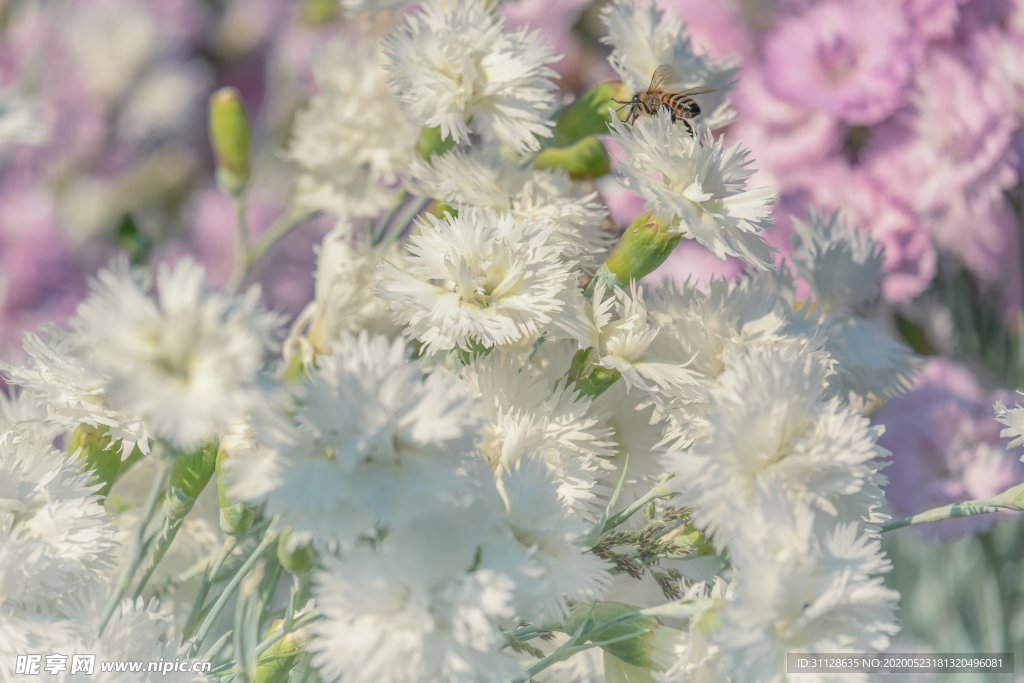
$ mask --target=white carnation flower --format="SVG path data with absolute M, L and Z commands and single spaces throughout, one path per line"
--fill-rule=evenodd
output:
M 172 661 L 181 656 L 180 639 L 175 629 L 172 616 L 156 602 L 146 603 L 141 599 L 126 599 L 117 607 L 102 634 L 97 633 L 109 591 L 93 590 L 70 599 L 66 614 L 27 615 L 12 622 L 26 629 L 18 638 L 29 649 L 11 649 L 10 664 L 13 668 L 17 654 L 36 653 L 69 655 L 74 654 L 94 654 L 98 662 L 119 661 Z M 47 671 L 44 666 L 36 680 L 46 683 L 66 683 L 70 681 L 95 681 L 99 683 L 120 683 L 125 680 L 124 672 L 104 671 L 96 664 L 93 674 L 68 675 L 68 670 Z M 166 671 L 158 670 L 138 672 L 131 680 L 141 683 L 168 681 L 175 683 L 192 683 L 206 679 L 189 671 Z M 0 675 L 5 673 L 8 639 L 0 637 Z M 0 636 L 5 632 L 5 619 L 0 615 Z M 3 680 L 16 680 L 11 674 Z
M 716 278 L 702 288 L 691 284 L 667 283 L 652 291 L 648 305 L 652 322 L 664 330 L 682 346 L 680 355 L 693 358 L 690 368 L 712 381 L 726 370 L 733 358 L 743 354 L 746 350 L 775 343 L 796 337 L 791 314 L 771 291 L 764 287 L 759 279 L 732 281 Z
M 96 653 L 98 659 L 104 661 L 159 661 L 174 661 L 180 654 L 180 638 L 171 613 L 155 602 L 147 603 L 140 598 L 135 600 L 125 599 L 114 612 L 113 616 L 101 635 L 94 635 L 98 625 L 92 627 L 89 632 L 81 635 L 70 649 L 74 652 Z M 163 680 L 172 683 L 191 683 L 204 679 L 191 672 L 173 671 L 166 672 L 161 671 L 140 673 L 136 679 L 140 683 L 156 683 Z M 95 624 L 98 615 L 102 614 L 103 600 L 98 600 L 83 610 L 76 620 L 78 624 Z M 96 676 L 87 679 L 99 683 L 119 683 L 124 680 L 124 674 L 115 672 L 101 672 L 97 666 Z
M 723 373 L 749 350 L 787 343 L 812 344 L 794 329 L 792 314 L 771 290 L 765 287 L 760 279 L 747 279 L 735 282 L 714 278 L 705 288 L 669 283 L 653 291 L 648 303 L 649 315 L 662 334 L 680 347 L 676 352 L 679 358 L 689 358 L 687 369 L 701 379 L 700 394 L 695 396 L 690 392 L 663 395 L 659 403 L 670 419 L 668 434 L 678 447 L 685 447 L 707 430 L 708 393 Z
M 378 215 L 392 204 L 400 173 L 414 157 L 419 131 L 401 111 L 392 96 L 376 48 L 355 42 L 349 37 L 337 39 L 327 45 L 313 64 L 319 89 L 306 110 L 298 115 L 288 156 L 298 166 L 297 191 L 298 201 L 309 210 L 323 210 L 339 216 L 363 218 Z
M 552 228 L 546 223 L 521 220 L 489 210 L 465 209 L 456 217 L 435 218 L 430 216 L 420 224 L 421 232 L 408 239 L 408 255 L 401 267 L 385 262 L 379 295 L 394 302 L 392 309 L 399 322 L 408 326 L 406 334 L 424 343 L 429 351 L 468 348 L 475 343 L 490 346 L 509 344 L 536 337 L 546 331 L 573 337 L 583 334 L 582 297 L 577 287 L 577 276 L 550 239 Z
M 314 298 L 299 315 L 295 321 L 285 345 L 286 358 L 298 356 L 306 363 L 310 363 L 317 354 L 327 353 L 343 332 L 357 333 L 362 330 L 375 334 L 395 336 L 398 332 L 383 300 L 372 293 L 380 283 L 379 267 L 384 258 L 397 259 L 399 246 L 393 242 L 376 248 L 368 240 L 354 237 L 349 230 L 339 227 L 325 236 L 317 251 Z
M 59 614 L 75 596 L 104 584 L 113 566 L 117 547 L 110 518 L 95 494 L 91 473 L 82 472 L 77 464 L 51 446 L 49 434 L 28 423 L 14 427 L 0 435 L 0 624 L 7 614 L 27 611 Z
M 831 369 L 828 357 L 801 344 L 792 343 L 754 350 L 735 360 L 720 377 L 709 395 L 708 434 L 687 450 L 668 456 L 667 465 L 674 472 L 687 502 L 695 507 L 694 518 L 708 528 L 717 541 L 728 543 L 773 496 L 780 495 L 792 506 L 810 508 L 830 519 L 862 523 L 882 522 L 877 509 L 882 499 L 880 470 L 888 453 L 875 442 L 882 431 L 835 398 L 825 399 Z
M 497 484 L 506 508 L 503 523 L 526 556 L 526 568 L 517 597 L 519 616 L 543 622 L 547 619 L 565 619 L 570 603 L 596 599 L 611 581 L 606 563 L 583 548 L 582 541 L 591 527 L 576 516 L 567 515 L 556 491 L 557 483 L 550 471 L 539 458 L 523 457 L 513 466 L 505 469 Z
M 860 233 L 834 213 L 826 218 L 812 214 L 807 221 L 794 220 L 794 249 L 792 259 L 795 272 L 808 283 L 815 302 L 825 311 L 830 313 L 846 311 L 877 298 L 884 265 L 883 246 L 867 233 Z
M 759 522 L 748 524 L 743 542 L 737 542 L 731 554 L 736 573 L 734 596 L 724 604 L 720 612 L 722 627 L 710 636 L 721 651 L 723 668 L 734 680 L 779 683 L 790 680 L 784 671 L 787 652 L 818 653 L 884 652 L 898 629 L 895 618 L 898 593 L 885 587 L 881 575 L 891 568 L 877 540 L 861 532 L 856 523 L 841 523 L 824 536 L 816 536 L 813 516 L 808 510 L 776 500 Z M 820 674 L 801 676 L 809 681 L 866 681 L 864 674 Z
M 392 91 L 412 120 L 421 126 L 440 127 L 442 136 L 463 144 L 469 141 L 471 131 L 500 142 L 520 153 L 539 149 L 538 137 L 549 137 L 552 124 L 547 118 L 554 106 L 557 89 L 551 79 L 555 74 L 547 65 L 554 60 L 554 54 L 542 45 L 535 33 L 523 28 L 513 33 L 503 31 L 503 22 L 493 4 L 484 0 L 432 0 L 384 39 L 383 50 L 387 60 L 385 68 L 392 72 Z
M 560 499 L 566 508 L 578 516 L 593 517 L 603 510 L 603 501 L 609 491 L 598 483 L 610 466 L 603 460 L 613 455 L 611 429 L 593 407 L 590 399 L 579 395 L 563 382 L 553 381 L 531 367 L 521 368 L 521 363 L 511 356 L 496 352 L 467 366 L 460 375 L 476 397 L 476 407 L 484 420 L 479 448 L 490 465 L 500 476 L 527 456 L 542 459 L 552 472 Z
M 486 547 L 488 532 L 495 527 L 473 510 L 452 510 L 449 515 L 423 515 L 385 537 L 374 549 L 361 544 L 345 554 L 343 559 L 326 556 L 323 570 L 317 574 L 315 597 L 325 618 L 313 625 L 312 660 L 326 681 L 343 680 L 347 683 L 418 683 L 425 680 L 452 683 L 506 682 L 521 673 L 514 659 L 499 652 L 506 640 L 496 624 L 512 618 L 516 584 L 507 574 L 481 566 L 480 547 Z
M 266 504 L 268 512 L 296 531 L 295 540 L 348 541 L 371 530 L 380 522 L 398 526 L 426 510 L 458 499 L 466 470 L 472 460 L 477 425 L 468 394 L 455 379 L 439 368 L 425 377 L 422 367 L 409 359 L 409 351 L 403 341 L 361 334 L 358 338 L 344 333 L 330 355 L 320 356 L 309 380 L 296 388 L 296 402 L 288 420 L 263 420 L 257 424 L 260 451 L 231 459 L 232 494 L 241 500 Z
M 618 287 L 610 297 L 603 287 L 598 287 L 592 298 L 594 334 L 590 341 L 595 364 L 619 372 L 627 387 L 647 393 L 669 392 L 672 398 L 681 394 L 694 396 L 698 382 L 698 375 L 687 367 L 694 358 L 673 334 L 650 317 L 639 285 L 633 283 L 628 290 Z
M 739 67 L 731 62 L 716 62 L 707 56 L 696 52 L 686 34 L 686 24 L 678 19 L 672 11 L 664 11 L 650 0 L 616 0 L 602 9 L 602 15 L 609 34 L 601 40 L 611 47 L 610 63 L 623 81 L 636 93 L 647 88 L 656 69 L 664 63 L 672 66 L 672 76 L 662 85 L 667 90 L 678 91 L 695 87 L 713 87 L 716 92 L 698 96 L 702 114 L 699 120 L 712 129 L 718 129 L 732 122 L 736 116 L 725 95 L 735 85 Z
M 442 200 L 458 209 L 467 206 L 487 208 L 525 220 L 545 222 L 552 226 L 551 241 L 586 271 L 593 272 L 603 261 L 614 234 L 603 228 L 608 212 L 595 193 L 581 195 L 566 173 L 556 170 L 540 170 L 522 166 L 501 157 L 494 148 L 474 148 L 469 152 L 453 150 L 426 160 L 417 160 L 410 166 L 407 184 L 415 193 Z
M 995 406 L 995 416 L 998 421 L 1002 423 L 1006 427 L 1000 432 L 1000 436 L 1005 439 L 1009 439 L 1008 448 L 1015 448 L 1024 444 L 1024 407 L 1019 403 L 1015 404 L 1012 408 L 1008 408 L 1003 402 L 998 402 Z M 1020 458 L 1024 462 L 1024 455 Z M 1024 395 L 1024 392 L 1018 392 L 1019 394 Z
M 696 240 L 720 258 L 735 256 L 756 267 L 767 268 L 771 265 L 771 250 L 760 233 L 771 225 L 771 207 L 775 199 L 775 190 L 769 186 L 747 189 L 747 180 L 754 172 L 749 166 L 748 151 L 737 144 L 725 149 L 722 139 L 712 140 L 710 136 L 692 137 L 681 127 L 673 124 L 668 112 L 660 111 L 656 117 L 643 117 L 631 126 L 613 117 L 611 124 L 612 137 L 622 148 L 624 157 L 618 167 L 625 179 L 626 186 L 644 198 L 647 208 L 671 230 Z
M 256 407 L 264 394 L 263 367 L 277 332 L 278 319 L 259 306 L 257 289 L 237 299 L 211 289 L 201 268 L 192 261 L 182 261 L 172 266 L 159 267 L 153 280 L 146 272 L 130 272 L 124 267 L 101 271 L 91 288 L 90 296 L 80 305 L 71 323 L 76 355 L 86 355 L 103 379 L 101 393 L 112 408 L 140 416 L 152 432 L 181 448 L 192 448 L 222 433 Z
M 23 347 L 27 358 L 25 366 L 0 365 L 11 382 L 22 387 L 22 401 L 32 403 L 45 413 L 47 422 L 58 428 L 72 430 L 82 424 L 105 428 L 113 444 L 118 444 L 123 458 L 127 458 L 136 446 L 145 454 L 149 453 L 152 434 L 146 423 L 131 409 L 121 410 L 113 408 L 105 389 L 107 377 L 95 364 L 87 350 L 77 343 L 75 336 L 53 326 L 42 328 L 39 336 L 29 333 L 24 336 Z
M 832 380 L 833 387 L 839 395 L 844 396 L 851 393 L 862 399 L 889 398 L 910 389 L 915 368 L 915 356 L 907 346 L 893 338 L 879 323 L 847 315 L 825 316 L 817 321 L 817 334 L 824 340 L 824 349 L 836 362 L 836 374 Z

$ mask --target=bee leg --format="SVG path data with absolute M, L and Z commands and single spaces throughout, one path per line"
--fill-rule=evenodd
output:
M 676 122 L 678 118 L 674 110 L 667 104 L 663 105 L 663 107 L 665 110 L 669 112 L 671 122 L 674 123 Z
M 696 138 L 695 132 L 693 128 L 689 122 L 685 119 L 681 119 L 687 130 L 687 131 L 691 137 Z

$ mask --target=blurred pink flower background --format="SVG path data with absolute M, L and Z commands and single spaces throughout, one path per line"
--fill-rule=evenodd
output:
M 0 0 L 0 88 L 25 94 L 35 107 L 43 141 L 0 150 L 0 355 L 17 355 L 22 334 L 45 321 L 59 321 L 74 309 L 90 274 L 122 250 L 145 262 L 192 255 L 207 268 L 214 283 L 225 283 L 234 261 L 235 221 L 231 200 L 216 187 L 206 138 L 205 101 L 216 88 L 229 84 L 239 89 L 252 119 L 258 182 L 249 199 L 251 235 L 258 236 L 286 210 L 292 179 L 283 152 L 293 117 L 314 89 L 309 60 L 332 34 L 379 31 L 379 16 L 348 17 L 335 0 L 165 0 L 70 0 L 64 3 Z M 750 147 L 758 169 L 756 184 L 777 184 L 776 228 L 769 236 L 781 263 L 788 259 L 793 217 L 834 209 L 885 244 L 885 271 L 879 315 L 903 313 L 930 295 L 943 268 L 963 268 L 992 296 L 1011 331 L 1024 304 L 1020 218 L 1024 129 L 1024 3 L 1012 0 L 656 0 L 657 7 L 686 21 L 692 43 L 716 59 L 733 59 L 742 67 L 738 88 L 730 95 L 739 117 L 723 134 Z M 911 394 L 892 400 L 875 418 L 889 428 L 885 441 L 894 453 L 889 492 L 898 515 L 963 498 L 987 495 L 1022 473 L 1001 450 L 990 406 L 999 395 L 953 360 L 931 359 Z M 556 65 L 563 89 L 574 94 L 613 76 L 597 38 L 601 3 L 584 0 L 515 0 L 502 6 L 508 24 L 535 29 L 563 57 Z M 311 221 L 274 250 L 254 275 L 268 304 L 287 313 L 297 313 L 311 296 L 314 247 L 331 224 L 330 216 Z M 743 269 L 736 260 L 721 261 L 687 240 L 648 282 L 738 277 Z M 597 183 L 616 225 L 626 225 L 642 211 L 643 202 L 609 178 Z M 957 532 L 978 530 L 992 518 L 945 526 Z M 955 337 L 942 351 L 957 353 Z

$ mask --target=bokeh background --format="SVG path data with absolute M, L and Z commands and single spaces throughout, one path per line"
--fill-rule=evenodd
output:
M 986 497 L 1024 480 L 1024 467 L 1002 441 L 991 409 L 998 400 L 1013 403 L 1024 382 L 1024 246 L 1021 213 L 1024 202 L 1024 1 L 1006 0 L 657 0 L 685 21 L 693 44 L 718 60 L 732 60 L 742 69 L 733 98 L 739 117 L 723 133 L 750 146 L 759 173 L 756 184 L 773 183 L 781 190 L 771 240 L 785 262 L 793 216 L 837 210 L 887 248 L 883 299 L 870 311 L 924 358 L 914 390 L 877 408 L 873 418 L 887 427 L 884 443 L 893 453 L 888 494 L 897 517 L 960 500 Z M 205 101 L 216 88 L 229 85 L 239 89 L 252 119 L 256 165 L 249 220 L 254 234 L 267 228 L 286 208 L 294 182 L 286 151 L 293 120 L 317 86 L 309 60 L 332 36 L 381 31 L 389 12 L 410 11 L 394 2 L 304 0 L 0 0 L 0 358 L 17 359 L 23 332 L 66 317 L 83 295 L 90 274 L 119 253 L 142 264 L 191 255 L 207 268 L 214 283 L 226 280 L 233 260 L 235 221 L 232 203 L 217 187 L 206 137 Z M 1024 671 L 1024 522 L 1018 517 L 991 516 L 893 532 L 886 542 L 896 567 L 891 579 L 903 596 L 901 651 L 1015 652 Z M 567 96 L 613 76 L 600 42 L 599 2 L 584 0 L 518 0 L 502 5 L 508 24 L 533 28 L 563 56 L 556 67 Z M 266 304 L 294 316 L 312 295 L 314 247 L 333 222 L 322 214 L 277 246 L 256 272 Z M 651 279 L 734 277 L 742 268 L 687 243 Z M 641 202 L 609 180 L 598 185 L 617 223 L 625 224 L 640 211 Z

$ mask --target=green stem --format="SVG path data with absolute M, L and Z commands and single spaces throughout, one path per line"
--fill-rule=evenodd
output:
M 247 213 L 247 202 L 244 194 L 238 193 L 233 195 L 236 223 L 236 236 L 235 263 L 230 281 L 229 287 L 232 292 L 237 292 L 250 273 L 253 262 L 249 236 Z
M 189 616 L 183 631 L 183 640 L 187 640 L 192 636 L 199 624 L 199 620 L 203 613 L 203 608 L 210 588 L 217 577 L 224 563 L 237 546 L 239 541 L 233 536 L 227 536 L 217 556 L 208 564 Z
M 152 488 L 144 505 L 144 511 L 135 533 L 130 559 L 119 577 L 114 593 L 106 607 L 99 623 L 98 634 L 102 634 L 121 601 L 125 596 L 133 578 L 147 553 L 149 544 L 146 540 L 146 532 L 155 514 L 165 488 L 169 466 L 161 462 L 154 476 Z
M 1024 511 L 1024 484 L 1019 484 L 995 496 L 987 499 L 966 501 L 939 507 L 905 518 L 891 521 L 881 526 L 882 533 L 913 525 L 936 522 L 946 520 L 1007 511 Z
M 280 241 L 309 217 L 309 212 L 290 205 L 281 216 L 261 237 L 253 247 L 249 245 L 247 224 L 244 205 L 240 209 L 236 199 L 236 212 L 238 216 L 239 234 L 235 266 L 229 282 L 229 290 L 233 292 L 239 291 L 259 261 Z
M 140 597 L 144 589 L 175 538 L 185 518 L 171 519 L 165 515 L 161 530 L 156 540 L 156 545 L 151 554 L 145 570 L 133 594 L 134 599 Z
M 310 589 L 310 578 L 308 572 L 303 574 L 293 575 L 288 610 L 285 617 L 282 628 L 285 633 L 290 631 L 294 620 L 295 614 L 308 597 Z
M 589 546 L 597 543 L 603 534 L 615 528 L 623 523 L 633 515 L 655 500 L 674 496 L 676 491 L 668 486 L 668 479 L 666 478 L 653 487 L 645 494 L 622 510 L 607 517 L 598 523 L 588 535 L 586 542 Z
M 312 215 L 308 212 L 291 205 L 273 225 L 265 232 L 252 250 L 251 256 L 253 266 L 274 246 L 307 219 Z
M 215 621 L 243 580 L 263 555 L 277 540 L 274 534 L 267 533 L 248 558 L 241 566 L 222 591 L 217 600 L 206 615 L 188 652 L 188 657 L 193 658 L 198 652 L 213 626 Z

